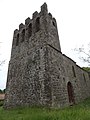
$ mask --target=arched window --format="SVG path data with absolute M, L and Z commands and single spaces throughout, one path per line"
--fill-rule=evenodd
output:
M 19 42 L 19 32 L 17 35 L 16 42 L 16 46 L 18 46 Z
M 32 33 L 32 24 L 30 23 L 28 27 L 28 38 L 31 37 Z
M 25 29 L 23 29 L 22 32 L 22 38 L 21 42 L 23 42 L 25 38 Z
M 39 16 L 36 20 L 36 31 L 37 33 L 40 29 L 40 20 Z
M 74 66 L 72 66 L 73 76 L 76 77 L 76 75 L 75 71 Z

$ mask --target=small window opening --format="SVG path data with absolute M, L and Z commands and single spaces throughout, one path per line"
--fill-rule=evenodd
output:
M 56 27 L 55 23 L 56 22 L 52 21 L 54 27 Z
M 40 29 L 40 20 L 39 16 L 36 20 L 36 31 L 37 33 Z
M 63 80 L 65 83 L 65 78 L 63 76 Z
M 56 77 L 59 79 L 59 76 Z
M 86 79 L 84 74 L 83 72 L 83 76 L 85 83 L 86 81 Z
M 19 43 L 19 34 L 17 34 L 16 45 L 17 47 Z
M 50 13 L 49 14 L 49 15 L 52 19 L 52 14 Z
M 25 38 L 25 29 L 23 29 L 22 34 L 22 41 L 20 42 L 23 42 Z
M 73 76 L 76 77 L 76 75 L 75 71 L 74 66 L 72 66 Z
M 28 37 L 31 37 L 32 33 L 32 24 L 30 23 L 28 27 Z

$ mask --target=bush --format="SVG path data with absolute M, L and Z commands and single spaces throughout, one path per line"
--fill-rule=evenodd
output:
M 0 106 L 3 106 L 4 102 L 4 100 L 0 100 Z

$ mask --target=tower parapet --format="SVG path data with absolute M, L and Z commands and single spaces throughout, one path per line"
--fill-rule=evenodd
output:
M 32 15 L 32 19 L 31 19 L 28 17 L 25 21 L 25 26 L 22 22 L 19 26 L 19 31 L 18 29 L 17 33 L 14 34 L 13 38 L 14 42 L 13 42 L 14 44 L 13 45 L 15 49 L 15 45 L 16 43 L 16 48 L 20 43 L 20 46 L 23 42 L 27 41 L 25 42 L 29 42 L 29 40 L 32 36 L 33 35 L 40 31 L 47 32 L 45 33 L 49 36 L 48 39 L 50 40 L 46 41 L 49 45 L 50 44 L 57 49 L 61 51 L 59 40 L 57 27 L 55 18 L 53 18 L 51 13 L 48 13 L 47 5 L 45 2 L 41 7 L 41 11 L 38 13 L 36 10 Z M 31 42 L 30 44 L 32 44 Z

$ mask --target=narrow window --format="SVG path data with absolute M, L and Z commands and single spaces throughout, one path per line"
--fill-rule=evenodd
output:
M 86 81 L 86 79 L 84 74 L 83 72 L 83 76 L 85 83 Z
M 31 37 L 32 33 L 32 24 L 30 23 L 28 27 L 28 37 Z
M 40 20 L 39 16 L 36 20 L 36 31 L 37 33 L 40 29 Z
M 19 34 L 17 34 L 16 45 L 17 47 L 19 43 Z
M 74 66 L 72 66 L 73 76 L 76 77 Z
M 54 27 L 56 27 L 55 23 L 56 22 L 52 21 Z
M 65 78 L 63 76 L 63 80 L 65 83 Z
M 22 41 L 20 42 L 23 42 L 25 38 L 25 29 L 23 29 L 22 32 Z

